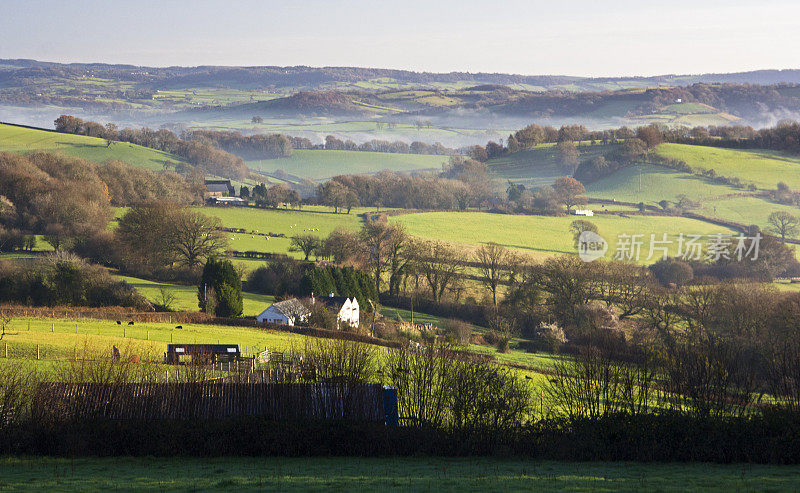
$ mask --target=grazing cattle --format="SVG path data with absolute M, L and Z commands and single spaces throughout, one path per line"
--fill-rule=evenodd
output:
M 121 325 L 121 321 L 117 320 L 116 323 L 117 325 Z
M 129 321 L 128 324 L 130 326 L 134 325 L 134 321 Z
M 182 325 L 179 325 L 174 328 L 176 329 L 183 329 Z

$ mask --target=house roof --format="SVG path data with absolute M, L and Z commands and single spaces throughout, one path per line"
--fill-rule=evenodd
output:
M 214 193 L 229 193 L 229 188 L 227 184 L 215 183 L 210 183 L 206 185 L 206 186 L 209 192 Z
M 296 299 L 291 299 L 275 303 L 268 308 L 270 308 L 288 317 L 294 317 L 300 314 L 310 314 L 310 312 L 300 300 Z
M 212 201 L 226 203 L 224 202 L 236 203 L 242 203 L 246 202 L 245 200 L 239 197 L 212 197 L 211 199 Z
M 338 296 L 334 296 L 332 297 L 328 296 L 318 298 L 319 301 L 330 309 L 336 309 L 338 312 L 349 299 L 348 297 Z

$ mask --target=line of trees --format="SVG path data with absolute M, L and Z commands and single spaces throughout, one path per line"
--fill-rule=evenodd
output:
M 340 175 L 317 187 L 317 202 L 333 207 L 336 212 L 344 208 L 348 213 L 354 206 L 391 207 L 418 209 L 463 210 L 470 207 L 488 207 L 496 195 L 492 187 L 486 164 L 470 159 L 454 155 L 441 173 L 432 176 L 412 175 L 384 171 L 374 175 Z
M 358 144 L 350 139 L 343 140 L 331 135 L 326 136 L 324 144 L 317 146 L 303 148 L 316 148 L 330 150 L 344 150 L 374 152 L 413 154 L 444 155 L 454 155 L 458 151 L 444 146 L 440 143 L 429 144 L 421 141 L 415 141 L 409 144 L 402 141 L 391 141 L 375 139 Z
M 127 142 L 171 153 L 183 158 L 190 164 L 207 173 L 232 179 L 243 179 L 249 177 L 249 171 L 243 160 L 239 157 L 217 148 L 203 140 L 191 138 L 191 134 L 178 136 L 171 131 L 166 129 L 153 130 L 145 127 L 137 129 L 131 128 L 118 129 L 116 125 L 110 123 L 105 126 L 96 122 L 88 121 L 69 115 L 62 115 L 54 121 L 56 131 L 60 132 L 98 137 L 106 140 L 109 147 L 116 141 Z M 180 163 L 175 163 L 175 170 L 184 174 L 189 173 L 191 169 L 187 169 Z
M 183 139 L 194 140 L 208 143 L 213 146 L 246 159 L 256 160 L 267 159 L 273 159 L 291 156 L 293 147 L 291 139 L 281 134 L 262 134 L 247 136 L 234 131 L 192 130 L 182 134 Z

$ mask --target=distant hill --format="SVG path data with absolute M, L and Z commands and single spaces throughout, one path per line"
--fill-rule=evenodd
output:
M 36 76 L 64 77 L 83 76 L 101 77 L 148 83 L 152 89 L 225 85 L 232 86 L 272 85 L 283 87 L 319 89 L 329 85 L 352 84 L 372 80 L 385 79 L 422 86 L 440 84 L 467 83 L 471 85 L 524 85 L 549 90 L 570 88 L 577 91 L 596 91 L 602 89 L 686 85 L 700 82 L 709 83 L 769 84 L 788 83 L 800 83 L 800 70 L 763 70 L 733 73 L 714 73 L 690 75 L 669 74 L 645 77 L 582 77 L 563 75 L 533 75 L 459 72 L 439 73 L 377 68 L 353 67 L 264 66 L 248 67 L 212 66 L 182 67 L 150 67 L 119 64 L 81 63 L 64 64 L 23 59 L 0 59 L 0 81 Z
M 532 75 L 456 72 L 438 73 L 355 67 L 226 67 L 210 66 L 188 67 L 147 67 L 88 63 L 64 64 L 26 60 L 0 59 L 0 104 L 22 106 L 46 104 L 103 111 L 138 110 L 170 110 L 208 105 L 215 106 L 246 103 L 264 106 L 264 110 L 301 111 L 333 114 L 371 112 L 357 101 L 382 93 L 422 90 L 445 92 L 442 97 L 405 98 L 421 104 L 416 110 L 424 110 L 426 106 L 468 107 L 473 104 L 485 107 L 487 101 L 503 114 L 547 112 L 552 100 L 559 105 L 568 105 L 555 114 L 586 113 L 584 106 L 600 99 L 605 103 L 617 101 L 648 101 L 652 99 L 646 90 L 661 88 L 668 92 L 682 87 L 698 97 L 698 91 L 685 87 L 700 83 L 709 88 L 719 84 L 757 85 L 800 84 L 800 70 L 766 70 L 726 74 L 666 75 L 647 77 L 608 77 L 598 78 L 555 75 Z M 573 97 L 572 104 L 563 98 L 563 93 L 587 94 Z M 771 96 L 762 90 L 751 99 L 761 99 Z M 700 101 L 723 111 L 729 111 L 711 101 Z M 348 99 L 338 93 L 356 94 Z M 277 100 L 271 104 L 261 104 L 269 100 Z M 411 110 L 400 105 L 403 112 Z
M 110 145 L 105 140 L 100 138 L 69 134 L 9 124 L 0 123 L 0 152 L 10 152 L 25 153 L 37 151 L 46 151 L 63 153 L 69 155 L 100 163 L 110 159 L 120 160 L 134 166 L 154 170 L 164 169 L 164 163 L 168 161 L 175 163 L 184 161 L 179 157 L 168 153 L 137 145 L 123 142 L 115 142 Z

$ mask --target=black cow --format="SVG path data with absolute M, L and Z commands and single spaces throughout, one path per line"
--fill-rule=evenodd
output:
M 133 321 L 129 321 L 128 324 L 130 326 L 134 325 L 134 322 Z
M 117 320 L 116 323 L 117 325 L 121 325 L 121 321 Z
M 179 325 L 174 328 L 176 329 L 183 329 L 182 325 Z

